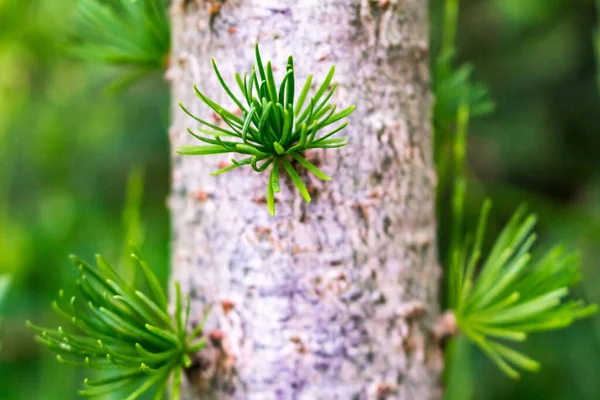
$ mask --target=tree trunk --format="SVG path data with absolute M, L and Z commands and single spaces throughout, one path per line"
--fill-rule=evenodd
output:
M 173 126 L 170 133 L 173 148 L 185 144 L 200 144 L 184 131 L 196 124 L 176 106 L 179 100 L 193 112 L 216 123 L 214 115 L 194 96 L 193 83 L 219 103 L 232 105 L 212 72 L 210 58 L 214 56 L 222 73 L 235 87 L 234 72 L 249 71 L 254 58 L 254 44 L 259 41 L 264 59 L 271 59 L 281 80 L 288 54 L 294 56 L 298 90 L 307 74 L 313 72 L 318 85 L 334 63 L 338 88 L 333 98 L 339 108 L 358 105 L 345 132 L 350 144 L 344 148 L 315 151 L 306 155 L 334 180 L 326 183 L 306 176 L 313 203 L 305 203 L 292 184 L 284 179 L 276 202 L 277 217 L 270 217 L 265 203 L 268 173 L 258 174 L 250 168 L 240 168 L 214 178 L 208 174 L 229 161 L 229 156 L 173 156 L 173 188 L 169 203 L 173 219 L 173 276 L 192 297 L 192 320 L 200 321 L 205 306 L 211 306 L 206 331 L 212 345 L 199 354 L 188 374 L 187 399 L 348 399 L 431 399 L 440 397 L 439 380 L 442 364 L 439 346 L 432 333 L 432 322 L 437 316 L 439 270 L 436 259 L 434 204 L 435 174 L 432 159 L 431 102 L 429 87 L 427 2 L 423 0 L 177 0 L 172 7 L 174 45 L 169 76 L 173 85 Z

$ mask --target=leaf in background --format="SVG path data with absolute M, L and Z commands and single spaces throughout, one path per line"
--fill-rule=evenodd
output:
M 115 90 L 126 86 L 153 71 L 165 69 L 167 65 L 170 48 L 170 28 L 167 13 L 167 4 L 165 0 L 112 0 L 108 1 L 96 0 L 79 0 L 75 21 L 74 38 L 69 46 L 71 52 L 78 57 L 96 64 L 105 64 L 122 68 L 121 75 L 112 82 L 108 90 Z
M 491 98 L 488 88 L 482 83 L 474 81 L 474 69 L 472 65 L 468 64 L 463 64 L 457 67 L 453 67 L 455 56 L 453 53 L 439 55 L 434 67 L 434 90 L 436 97 L 435 107 L 434 111 L 436 128 L 447 129 L 451 128 L 460 103 L 465 99 L 469 106 L 472 117 L 478 117 L 487 115 L 493 112 L 495 108 L 495 104 Z
M 57 354 L 57 360 L 62 363 L 90 369 L 110 371 L 109 377 L 93 380 L 85 379 L 80 395 L 90 397 L 111 393 L 121 389 L 129 390 L 128 400 L 137 399 L 152 387 L 156 388 L 159 395 L 164 392 L 170 376 L 174 373 L 177 381 L 181 368 L 188 368 L 191 363 L 188 354 L 204 348 L 204 338 L 197 337 L 200 331 L 197 327 L 189 336 L 183 322 L 188 321 L 189 297 L 185 297 L 188 305 L 184 314 L 181 304 L 181 292 L 177 283 L 177 308 L 174 316 L 170 317 L 164 291 L 160 286 L 156 277 L 141 258 L 140 251 L 132 248 L 132 257 L 138 261 L 142 273 L 149 284 L 151 296 L 146 295 L 128 283 L 101 257 L 97 255 L 97 268 L 76 257 L 70 257 L 79 272 L 77 283 L 78 292 L 76 296 L 69 297 L 61 290 L 57 301 L 51 306 L 65 321 L 65 328 L 49 329 L 34 325 L 28 321 L 26 325 L 37 334 L 36 341 L 44 345 Z
M 453 181 L 451 175 L 453 148 L 456 144 L 457 124 L 456 116 L 460 113 L 461 109 L 468 110 L 468 118 L 485 116 L 495 111 L 495 105 L 486 86 L 474 79 L 474 67 L 467 63 L 456 66 L 457 51 L 456 38 L 458 26 L 459 10 L 459 0 L 443 0 L 443 27 L 441 41 L 441 47 L 432 64 L 433 93 L 435 97 L 433 122 L 434 126 L 434 158 L 440 184 L 438 186 L 438 208 L 444 207 L 440 203 L 444 197 L 443 193 L 448 189 L 446 185 Z M 466 171 L 466 165 L 453 165 Z
M 142 168 L 138 167 L 134 167 L 129 171 L 126 188 L 125 203 L 122 214 L 122 221 L 126 245 L 124 247 L 123 256 L 120 265 L 122 265 L 121 273 L 127 283 L 135 283 L 137 266 L 137 261 L 130 258 L 131 250 L 131 244 L 135 243 L 143 246 L 143 227 L 141 221 L 141 210 L 143 198 L 144 184 L 144 172 Z
M 586 305 L 581 301 L 567 300 L 569 289 L 579 282 L 581 265 L 578 255 L 567 251 L 561 246 L 557 246 L 535 262 L 531 261 L 530 250 L 537 236 L 532 232 L 536 222 L 534 215 L 527 215 L 523 207 L 516 212 L 497 238 L 492 248 L 477 273 L 476 268 L 483 253 L 481 248 L 490 204 L 489 200 L 483 206 L 475 239 L 474 245 L 462 244 L 454 251 L 450 267 L 450 275 L 454 277 L 450 289 L 451 308 L 455 314 L 459 329 L 463 333 L 494 361 L 501 370 L 513 378 L 520 377 L 518 369 L 533 371 L 538 370 L 540 364 L 514 349 L 509 343 L 525 341 L 530 333 L 565 328 L 577 320 L 594 314 L 597 310 L 597 305 Z

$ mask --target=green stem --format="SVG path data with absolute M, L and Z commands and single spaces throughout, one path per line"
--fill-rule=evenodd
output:
M 454 53 L 456 46 L 456 36 L 459 12 L 459 0 L 445 0 L 444 7 L 444 13 L 443 30 L 441 54 Z

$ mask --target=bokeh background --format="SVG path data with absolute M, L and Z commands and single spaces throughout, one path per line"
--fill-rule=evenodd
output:
M 0 399 L 35 400 L 75 399 L 84 372 L 55 362 L 54 355 L 37 345 L 24 323 L 28 318 L 46 326 L 60 324 L 49 305 L 60 289 L 72 289 L 76 273 L 66 258 L 72 252 L 90 260 L 97 252 L 116 262 L 123 258 L 125 240 L 132 236 L 131 205 L 137 203 L 135 191 L 143 186 L 140 211 L 144 254 L 162 278 L 168 277 L 169 221 L 165 204 L 169 185 L 169 146 L 166 132 L 169 120 L 169 89 L 160 73 L 146 79 L 127 90 L 111 95 L 102 91 L 115 71 L 74 60 L 66 55 L 63 44 L 75 0 L 0 0 L 0 274 L 10 274 L 13 283 L 0 309 L 2 320 L 0 327 Z M 561 242 L 582 252 L 585 277 L 576 294 L 592 302 L 600 302 L 600 102 L 592 38 L 598 22 L 594 0 L 462 0 L 459 30 L 460 59 L 474 64 L 477 78 L 488 86 L 498 107 L 492 115 L 473 120 L 469 137 L 470 189 L 467 201 L 471 218 L 476 215 L 483 197 L 490 196 L 495 203 L 493 227 L 497 227 L 524 201 L 540 216 L 541 245 Z M 521 348 L 544 364 L 539 374 L 525 373 L 520 381 L 511 381 L 475 349 L 457 377 L 471 383 L 474 399 L 600 399 L 600 317 L 579 322 L 565 331 L 537 335 Z M 439 14 L 439 0 L 431 1 L 432 15 Z M 434 39 L 439 30 L 435 23 L 431 30 Z

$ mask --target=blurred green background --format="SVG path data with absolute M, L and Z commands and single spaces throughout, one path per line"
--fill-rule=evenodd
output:
M 0 0 L 0 274 L 11 274 L 13 283 L 0 310 L 3 320 L 0 326 L 0 399 L 74 399 L 84 372 L 56 363 L 52 354 L 36 344 L 23 322 L 29 318 L 44 326 L 60 324 L 49 305 L 60 288 L 71 289 L 76 274 L 66 257 L 73 252 L 89 260 L 97 251 L 116 263 L 122 256 L 126 230 L 122 219 L 128 175 L 133 168 L 142 166 L 145 179 L 142 208 L 144 252 L 162 278 L 166 278 L 168 265 L 168 215 L 165 205 L 169 183 L 169 146 L 166 132 L 169 119 L 168 87 L 159 73 L 118 94 L 104 95 L 103 89 L 115 71 L 78 62 L 66 56 L 60 45 L 69 28 L 68 17 L 76 0 Z M 598 18 L 593 0 L 462 0 L 459 36 L 460 59 L 475 64 L 477 79 L 487 84 L 498 107 L 493 115 L 472 121 L 469 148 L 472 181 L 467 201 L 470 217 L 474 218 L 485 195 L 494 198 L 495 228 L 523 201 L 540 214 L 541 245 L 562 242 L 583 252 L 585 278 L 577 294 L 593 302 L 600 302 L 600 178 L 600 109 L 592 37 Z M 566 331 L 534 336 L 523 349 L 544 364 L 540 373 L 524 375 L 521 381 L 511 381 L 477 351 L 471 351 L 472 362 L 459 369 L 463 379 L 474 370 L 473 397 L 477 399 L 600 399 L 600 319 L 595 318 L 578 323 Z M 439 11 L 438 0 L 430 2 L 434 18 Z M 434 39 L 440 27 L 432 26 Z

